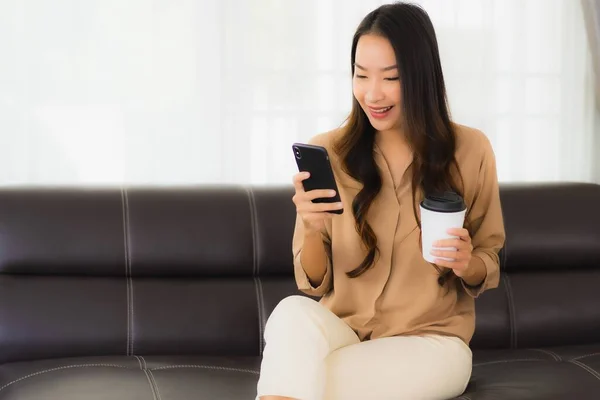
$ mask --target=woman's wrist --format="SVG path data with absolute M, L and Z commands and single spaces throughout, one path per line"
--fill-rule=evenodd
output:
M 467 269 L 466 274 L 462 276 L 462 280 L 469 286 L 476 287 L 480 285 L 484 282 L 487 275 L 485 264 L 481 258 L 473 256 Z

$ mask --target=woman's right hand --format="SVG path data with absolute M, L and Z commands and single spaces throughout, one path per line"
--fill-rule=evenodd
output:
M 295 194 L 292 199 L 296 207 L 297 212 L 301 217 L 303 221 L 305 229 L 308 233 L 315 232 L 325 233 L 325 221 L 333 217 L 334 213 L 326 212 L 343 209 L 342 203 L 313 203 L 312 200 L 319 198 L 330 198 L 335 196 L 336 192 L 333 190 L 321 189 L 305 191 L 302 182 L 311 175 L 307 172 L 301 172 L 293 176 L 293 181 L 295 189 Z

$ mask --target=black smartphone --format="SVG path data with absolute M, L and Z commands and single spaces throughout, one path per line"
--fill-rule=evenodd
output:
M 327 151 L 325 147 L 300 143 L 294 143 L 292 147 L 299 172 L 309 172 L 311 176 L 303 181 L 304 190 L 307 191 L 318 189 L 324 189 L 335 190 L 336 194 L 334 197 L 324 198 L 316 198 L 312 203 L 328 203 L 341 202 L 337 186 Z M 327 212 L 338 214 L 343 214 L 343 209 L 333 210 Z

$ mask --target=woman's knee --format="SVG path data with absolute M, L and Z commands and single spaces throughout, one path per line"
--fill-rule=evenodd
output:
M 285 316 L 287 317 L 293 315 L 301 314 L 305 313 L 307 309 L 315 306 L 317 302 L 307 297 L 299 295 L 292 295 L 284 298 L 278 303 L 269 317 L 269 320 L 281 316 Z
M 303 309 L 314 305 L 318 303 L 311 298 L 301 295 L 291 295 L 281 299 L 276 308 L 282 308 Z
M 265 330 L 267 330 L 274 325 L 280 326 L 282 325 L 291 327 L 291 325 L 303 320 L 306 316 L 311 307 L 319 306 L 316 301 L 304 296 L 298 295 L 293 295 L 284 298 L 278 303 L 268 318 Z

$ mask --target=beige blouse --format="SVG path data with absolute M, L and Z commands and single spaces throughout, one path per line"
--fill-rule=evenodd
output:
M 333 151 L 333 142 L 344 132 L 340 129 L 314 136 L 309 143 L 324 146 L 328 151 L 344 207 L 344 213 L 333 217 L 326 225 L 327 240 L 331 242 L 326 275 L 318 288 L 312 286 L 301 264 L 300 257 L 304 241 L 303 223 L 297 215 L 293 241 L 294 268 L 297 287 L 305 293 L 314 296 L 321 296 L 320 302 L 347 323 L 362 340 L 401 335 L 438 334 L 456 336 L 469 345 L 475 329 L 475 314 L 474 299 L 485 290 L 497 287 L 499 282 L 499 251 L 504 243 L 505 237 L 494 153 L 488 139 L 482 132 L 465 126 L 455 125 L 457 136 L 456 159 L 463 178 L 467 217 L 472 227 L 473 257 L 480 257 L 486 267 L 487 275 L 480 287 L 472 288 L 455 276 L 442 288 L 438 283 L 438 273 L 433 265 L 423 259 L 419 242 L 420 230 L 414 217 L 412 205 L 413 201 L 418 205 L 419 199 L 412 200 L 411 166 L 403 173 L 401 183 L 395 188 L 390 171 L 383 155 L 375 145 L 374 157 L 382 175 L 383 187 L 370 209 L 368 219 L 378 239 L 379 255 L 371 269 L 356 278 L 350 278 L 344 273 L 357 267 L 365 255 L 350 207 L 353 199 L 363 186 L 341 170 L 341 161 Z

